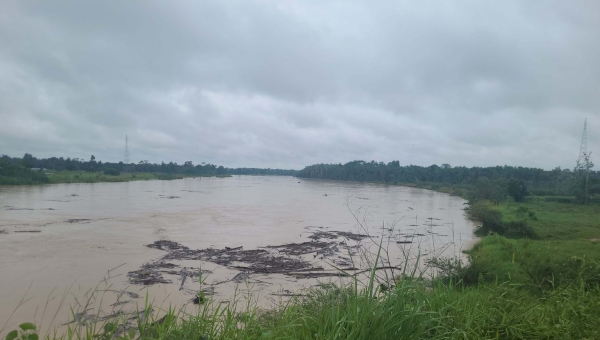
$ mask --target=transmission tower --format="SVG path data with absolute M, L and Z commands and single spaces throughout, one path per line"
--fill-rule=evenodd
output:
M 577 161 L 577 168 L 578 168 L 584 163 L 586 155 L 588 154 L 587 151 L 587 117 L 584 121 L 584 126 L 583 131 L 580 148 L 579 157 Z
M 126 165 L 130 163 L 130 158 L 128 146 L 128 137 L 126 134 L 126 141 L 124 155 L 124 164 L 126 164 Z

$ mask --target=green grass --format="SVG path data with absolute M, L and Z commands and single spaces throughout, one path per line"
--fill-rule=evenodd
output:
M 595 238 L 600 238 L 600 205 L 587 205 L 567 204 L 555 202 L 526 202 L 524 203 L 506 203 L 499 206 L 505 220 L 515 220 L 519 219 L 518 210 L 521 207 L 535 213 L 536 219 L 527 221 L 535 230 L 542 240 L 562 241 L 573 240 L 589 240 Z
M 64 337 L 49 335 L 48 339 L 209 339 L 597 339 L 600 335 L 598 320 L 600 313 L 600 289 L 560 288 L 534 295 L 505 283 L 499 284 L 490 283 L 467 287 L 405 279 L 397 282 L 396 286 L 383 293 L 377 289 L 331 286 L 311 290 L 308 295 L 269 311 L 260 310 L 251 302 L 238 299 L 228 304 L 206 303 L 192 316 L 173 309 L 154 315 L 149 312 L 153 306 L 146 305 L 142 310 L 147 312 L 127 329 L 118 325 L 127 325 L 127 317 L 108 320 L 101 325 L 71 326 Z
M 579 205 L 554 202 L 534 202 L 516 203 L 500 204 L 497 209 L 502 213 L 503 222 L 524 221 L 532 228 L 536 235 L 536 239 L 510 239 L 497 235 L 488 236 L 478 242 L 469 252 L 471 264 L 465 279 L 469 283 L 476 282 L 481 274 L 488 281 L 505 281 L 530 287 L 545 288 L 558 285 L 565 286 L 572 285 L 582 281 L 587 285 L 595 285 L 600 284 L 600 215 L 600 205 Z
M 121 173 L 117 176 L 107 175 L 101 172 L 71 171 L 60 171 L 48 176 L 50 180 L 50 183 L 86 183 L 109 182 L 123 182 L 141 180 L 172 179 L 184 178 L 182 176 L 177 176 L 168 174 L 156 173 Z
M 121 172 L 118 176 L 107 175 L 102 172 L 70 171 L 61 171 L 48 175 L 49 183 L 87 183 L 110 182 L 121 182 L 145 180 L 166 180 L 181 179 L 185 177 L 210 177 L 212 176 L 198 175 L 191 176 L 180 174 L 156 173 L 137 172 L 135 173 L 129 173 Z M 231 177 L 231 175 L 219 175 L 215 177 Z
M 141 172 L 132 173 L 122 172 L 117 175 L 109 175 L 102 172 L 72 171 L 61 171 L 55 172 L 51 171 L 47 171 L 45 175 L 41 173 L 33 172 L 24 172 L 25 175 L 29 175 L 29 177 L 22 176 L 18 177 L 14 176 L 0 176 L 0 185 L 24 185 L 68 183 L 87 183 L 110 182 L 123 182 L 145 180 L 168 180 L 181 179 L 187 177 L 214 177 L 223 178 L 232 176 L 228 174 L 210 175 L 199 175 L 177 174 L 154 172 L 155 173 Z

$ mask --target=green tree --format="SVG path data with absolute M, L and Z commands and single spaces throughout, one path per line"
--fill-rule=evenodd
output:
M 22 162 L 23 166 L 28 169 L 31 169 L 33 166 L 34 159 L 32 155 L 28 153 L 25 153 L 23 157 Z
M 93 172 L 91 171 L 95 171 L 96 167 L 96 163 L 95 159 L 96 159 L 94 155 L 91 155 L 90 160 L 88 166 L 88 171 Z
M 475 189 L 476 187 L 475 194 L 476 198 L 481 199 L 491 199 L 495 191 L 493 183 L 490 181 L 488 177 L 482 176 L 475 181 Z
M 512 179 L 508 181 L 507 186 L 507 190 L 509 195 L 517 202 L 521 202 L 528 195 L 528 191 L 524 181 L 515 179 Z

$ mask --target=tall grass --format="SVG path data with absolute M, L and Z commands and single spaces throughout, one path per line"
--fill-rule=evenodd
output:
M 70 327 L 64 336 L 48 335 L 48 339 L 187 339 L 485 339 L 597 339 L 600 335 L 598 320 L 600 313 L 600 292 L 597 288 L 590 290 L 574 287 L 549 291 L 540 296 L 535 296 L 504 283 L 484 284 L 471 287 L 461 287 L 453 284 L 429 283 L 419 280 L 404 279 L 396 282 L 393 288 L 384 292 L 368 287 L 356 290 L 354 286 L 339 287 L 334 285 L 312 289 L 306 297 L 295 299 L 271 311 L 260 310 L 252 303 L 237 299 L 226 305 L 208 301 L 193 316 L 170 307 L 160 318 L 152 313 L 153 307 L 147 302 L 132 326 L 124 317 L 108 321 L 100 326 Z
M 371 267 L 367 285 L 360 285 L 357 278 L 348 284 L 330 284 L 311 289 L 306 296 L 295 298 L 272 310 L 260 310 L 251 295 L 236 295 L 232 302 L 225 304 L 210 300 L 199 306 L 195 314 L 186 314 L 183 309 L 168 308 L 159 314 L 147 295 L 144 305 L 135 313 L 122 313 L 110 319 L 97 318 L 92 322 L 68 324 L 65 334 L 47 334 L 46 339 L 90 340 L 129 339 L 387 339 L 595 339 L 600 337 L 600 290 L 597 286 L 590 289 L 582 284 L 562 287 L 533 294 L 507 282 L 484 282 L 470 286 L 436 280 L 430 281 L 414 276 L 415 272 L 399 277 L 390 278 L 385 289 L 376 283 L 376 269 Z M 19 339 L 38 339 L 31 334 L 37 334 L 32 324 L 23 324 L 25 329 L 11 333 Z M 372 263 L 379 263 L 379 251 Z M 82 303 L 81 307 L 86 310 L 90 303 Z M 98 300 L 98 296 L 89 296 L 90 301 Z M 102 290 L 97 288 L 94 293 L 99 294 Z

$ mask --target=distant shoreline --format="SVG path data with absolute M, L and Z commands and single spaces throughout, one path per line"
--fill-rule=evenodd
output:
M 49 181 L 45 182 L 32 182 L 10 183 L 1 183 L 2 186 L 40 185 L 78 183 L 108 183 L 153 180 L 173 180 L 186 178 L 207 177 L 215 177 L 220 178 L 233 177 L 229 174 L 207 175 L 192 175 L 176 174 L 156 172 L 122 172 L 116 175 L 110 175 L 103 172 L 71 171 L 66 170 L 55 172 L 43 172 Z

